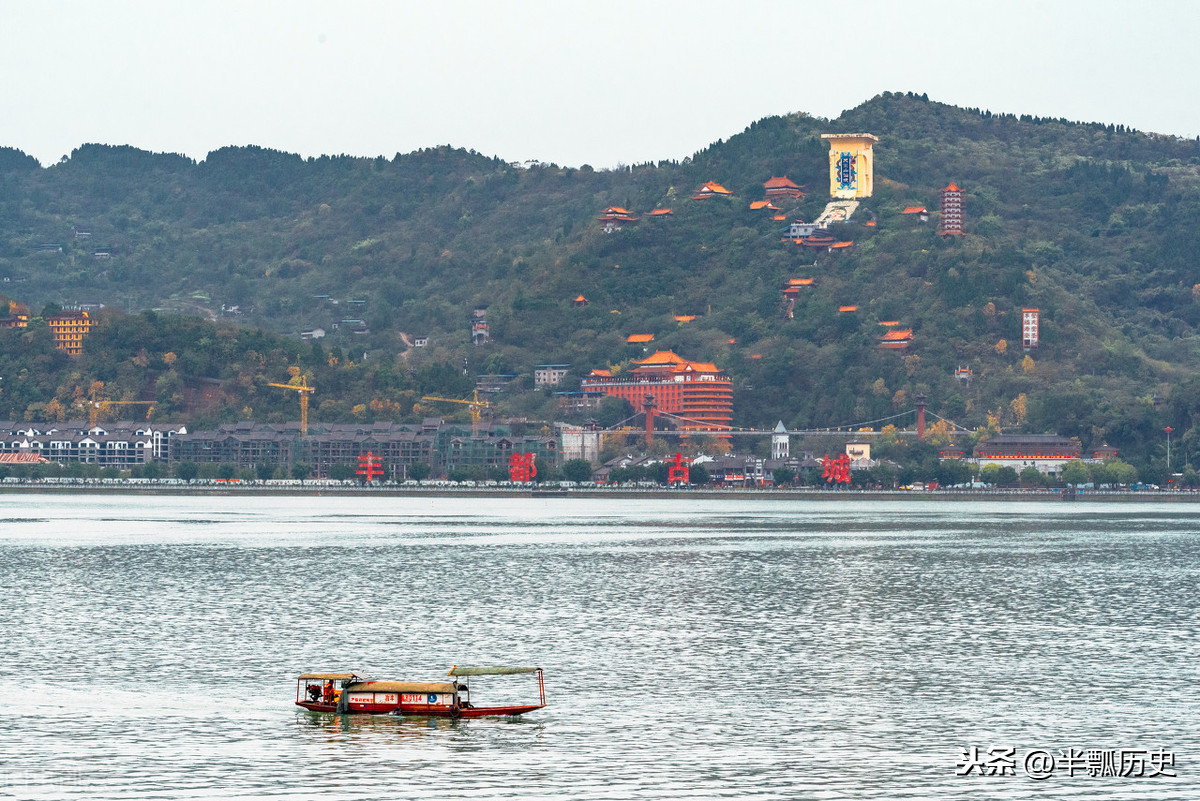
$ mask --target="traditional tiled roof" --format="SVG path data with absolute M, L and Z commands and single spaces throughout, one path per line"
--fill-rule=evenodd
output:
M 673 213 L 671 208 L 658 208 L 646 213 L 646 217 L 653 217 L 670 215 Z
M 840 312 L 853 312 L 858 310 L 858 305 L 848 305 L 846 306 L 840 306 L 838 310 Z
M 813 278 L 792 278 L 787 282 L 792 286 L 806 286 L 811 285 L 815 282 Z
M 879 321 L 878 325 L 889 327 L 898 325 L 900 321 Z
M 897 329 L 886 332 L 880 339 L 886 342 L 905 340 L 912 338 L 912 329 Z
M 778 214 L 773 216 L 773 220 L 778 221 L 782 221 L 786 219 L 788 217 L 784 214 Z
M 900 213 L 905 214 L 914 214 L 927 213 L 927 208 L 923 206 L 908 206 Z
M 801 187 L 791 181 L 786 177 L 771 177 L 768 181 L 764 182 L 764 188 L 768 189 L 775 188 L 792 188 L 799 189 Z
M 638 343 L 647 343 L 653 340 L 655 335 L 653 334 L 632 334 L 627 337 L 627 343 L 635 344 Z
M 708 181 L 693 195 L 693 199 L 701 199 L 717 195 L 731 195 L 731 191 L 716 182 Z
M 854 245 L 854 241 L 842 241 L 833 243 L 828 247 L 835 249 L 840 249 L 849 248 Z
M 0 464 L 35 464 L 44 463 L 49 461 L 36 452 L 7 452 L 5 453 L 0 453 Z
M 686 363 L 686 360 L 676 354 L 672 351 L 657 351 L 644 359 L 634 361 L 639 365 L 681 364 Z
M 957 186 L 953 181 L 942 191 L 955 192 L 961 191 Z
M 597 368 L 592 370 L 590 374 L 591 376 L 602 377 L 611 377 L 612 375 L 611 370 Z
M 581 294 L 575 298 L 573 302 L 580 303 L 588 302 L 587 301 L 587 299 Z
M 696 319 L 696 315 L 678 315 L 674 317 L 676 322 L 683 323 L 690 322 Z

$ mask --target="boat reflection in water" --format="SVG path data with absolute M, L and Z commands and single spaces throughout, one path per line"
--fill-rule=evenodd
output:
M 342 714 L 382 714 L 456 718 L 470 718 L 520 715 L 546 706 L 543 672 L 539 667 L 454 667 L 447 674 L 455 680 L 448 682 L 416 682 L 380 681 L 354 672 L 302 674 L 297 681 L 296 705 L 312 711 Z M 471 677 L 536 673 L 538 687 L 539 703 L 502 706 L 477 706 L 471 702 Z

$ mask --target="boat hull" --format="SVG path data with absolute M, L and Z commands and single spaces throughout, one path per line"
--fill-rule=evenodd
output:
M 400 716 L 412 716 L 462 718 L 474 718 L 519 715 L 543 708 L 544 704 L 489 707 L 449 707 L 444 705 L 416 704 L 358 703 L 350 701 L 346 714 L 390 714 Z M 332 703 L 305 701 L 297 701 L 296 705 L 315 712 L 337 713 L 337 705 Z

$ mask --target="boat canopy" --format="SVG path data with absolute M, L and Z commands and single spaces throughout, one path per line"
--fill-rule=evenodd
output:
M 350 680 L 355 679 L 362 680 L 365 678 L 363 674 L 349 673 L 308 673 L 299 676 L 299 680 Z
M 454 694 L 457 690 L 456 684 L 441 682 L 408 682 L 386 681 L 363 681 L 350 684 L 347 689 L 350 692 L 418 693 L 422 694 L 439 693 Z
M 454 666 L 447 675 L 456 677 L 467 676 L 504 675 L 534 673 L 541 671 L 540 667 L 508 667 L 504 666 L 486 667 L 464 667 Z

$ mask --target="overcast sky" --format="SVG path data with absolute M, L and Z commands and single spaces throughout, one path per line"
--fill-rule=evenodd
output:
M 1197 43 L 1200 3 L 1184 0 L 1032 2 L 1017 0 L 798 2 L 610 2 L 442 0 L 415 2 L 201 0 L 0 0 L 0 146 L 16 147 L 50 165 L 83 143 L 125 144 L 198 158 L 225 145 L 257 145 L 302 154 L 387 155 L 445 143 L 504 158 L 600 167 L 687 156 L 765 116 L 799 111 L 830 118 L 884 91 L 927 93 L 931 99 L 966 107 L 1130 125 L 1140 130 L 1194 137 L 1200 134 Z

